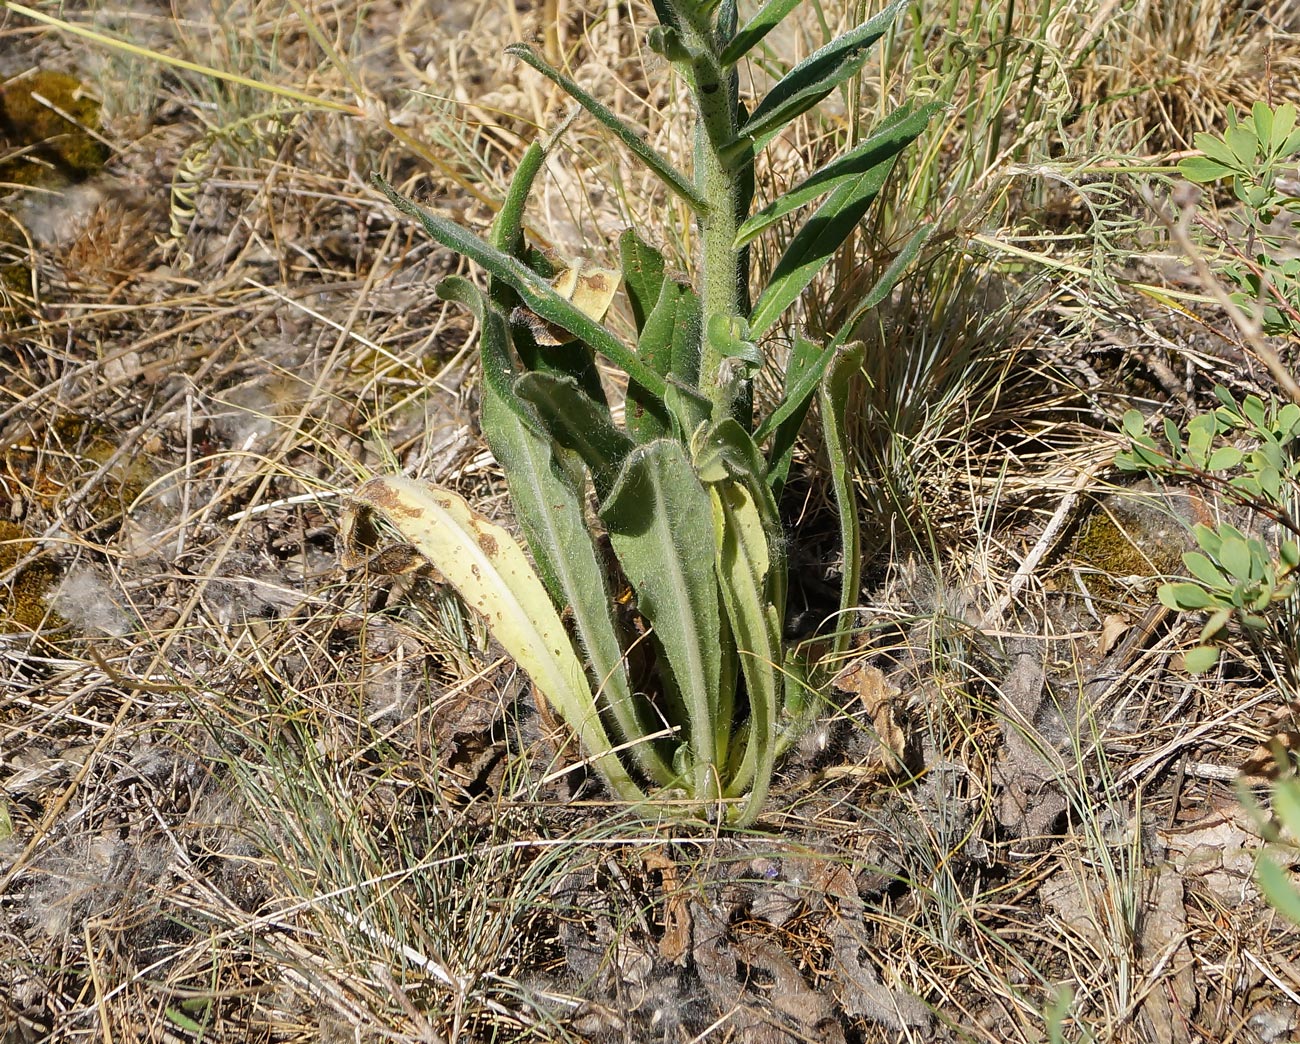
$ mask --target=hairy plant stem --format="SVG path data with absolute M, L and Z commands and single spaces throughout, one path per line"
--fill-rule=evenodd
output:
M 736 99 L 731 81 L 720 61 L 721 46 L 712 29 L 700 25 L 684 11 L 678 27 L 684 47 L 693 57 L 685 66 L 700 118 L 696 128 L 696 188 L 707 203 L 707 211 L 699 217 L 702 242 L 700 265 L 704 330 L 708 331 L 710 318 L 718 313 L 732 318 L 741 314 L 741 287 L 748 274 L 742 271 L 742 252 L 734 247 L 740 219 L 740 163 L 724 159 L 724 150 L 736 140 Z M 730 414 L 734 391 L 720 373 L 724 357 L 706 336 L 703 340 L 699 386 L 712 400 L 715 419 Z

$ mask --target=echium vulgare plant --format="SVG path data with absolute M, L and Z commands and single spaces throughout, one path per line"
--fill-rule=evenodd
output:
M 417 206 L 376 177 L 378 186 L 438 242 L 476 262 L 489 276 L 486 294 L 459 276 L 442 280 L 437 293 L 472 310 L 480 327 L 482 432 L 502 468 L 535 569 L 512 538 L 453 494 L 403 477 L 374 477 L 357 489 L 345 520 L 351 560 L 378 542 L 377 515 L 387 521 L 457 589 L 581 741 L 585 756 L 621 798 L 636 802 L 669 795 L 704 814 L 720 808 L 731 823 L 751 824 L 763 808 L 778 751 L 795 735 L 824 673 L 782 640 L 788 571 L 778 508 L 796 437 L 817 395 L 843 543 L 842 611 L 855 605 L 859 578 L 857 521 L 843 433 L 848 385 L 863 350 L 848 339 L 855 324 L 884 298 L 922 245 L 923 228 L 902 248 L 840 331 L 825 345 L 795 335 L 784 368 L 784 395 L 760 422 L 753 417 L 753 376 L 767 362 L 766 340 L 865 214 L 899 154 L 926 127 L 931 107 L 903 107 L 865 138 L 760 210 L 754 206 L 754 156 L 797 119 L 854 76 L 905 5 L 900 0 L 792 66 L 748 112 L 738 91 L 738 64 L 796 7 L 796 0 L 770 0 L 742 27 L 734 0 L 654 0 L 658 23 L 647 41 L 684 79 L 694 100 L 694 170 L 681 171 L 605 105 L 521 43 L 508 50 L 568 93 L 690 208 L 701 234 L 693 281 L 669 271 L 662 253 L 630 229 L 620 237 L 621 274 L 638 335 L 627 344 L 601 323 L 620 273 L 580 267 L 558 272 L 523 240 L 521 216 L 550 144 L 533 143 L 523 154 L 488 241 Z M 748 244 L 818 199 L 821 204 L 797 227 L 753 302 Z M 625 425 L 616 426 L 596 368 L 597 354 L 627 374 Z M 634 592 L 636 615 L 630 618 L 611 595 L 626 585 Z M 842 652 L 849 634 L 843 626 L 822 647 Z M 595 495 L 595 519 L 585 509 L 589 491 Z

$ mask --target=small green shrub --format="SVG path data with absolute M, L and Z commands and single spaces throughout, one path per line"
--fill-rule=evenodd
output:
M 1300 199 L 1282 192 L 1277 178 L 1289 168 L 1293 173 L 1300 150 L 1300 129 L 1296 128 L 1297 110 L 1295 105 L 1287 102 L 1274 109 L 1262 102 L 1256 102 L 1249 117 L 1240 117 L 1230 110 L 1227 128 L 1222 138 L 1198 132 L 1194 142 L 1204 155 L 1185 159 L 1177 166 L 1182 176 L 1200 184 L 1229 179 L 1235 198 L 1244 204 L 1248 236 L 1244 249 L 1229 243 L 1229 258 L 1220 267 L 1220 273 L 1237 288 L 1232 300 L 1247 312 L 1258 307 L 1260 324 L 1267 335 L 1300 335 L 1300 256 L 1295 256 L 1296 230 L 1300 223 Z
M 1300 528 L 1292 513 L 1300 483 L 1300 463 L 1295 458 L 1296 441 L 1300 436 L 1300 405 L 1268 403 L 1251 394 L 1238 401 L 1221 385 L 1214 390 L 1220 404 L 1214 411 L 1195 415 L 1182 431 L 1166 417 L 1162 427 L 1163 441 L 1148 433 L 1141 413 L 1131 409 L 1122 420 L 1130 448 L 1116 455 L 1115 463 L 1121 470 L 1145 472 L 1189 481 L 1210 491 L 1227 504 L 1235 504 L 1275 523 L 1282 534 L 1271 543 L 1224 521 L 1215 528 L 1199 523 L 1191 528 L 1200 550 L 1182 554 L 1189 578 L 1160 586 L 1157 596 L 1173 610 L 1209 614 L 1200 634 L 1200 645 L 1186 654 L 1187 669 L 1197 672 L 1209 669 L 1219 658 L 1219 646 L 1213 642 L 1226 636 L 1228 624 L 1235 621 L 1251 639 L 1289 644 L 1288 604 L 1295 592 L 1294 574 L 1300 563 Z
M 647 42 L 683 77 L 694 99 L 695 161 L 690 175 L 646 144 L 639 132 L 524 44 L 508 50 L 568 93 L 694 213 L 701 243 L 692 279 L 669 272 L 663 254 L 631 229 L 620 240 L 621 273 L 637 329 L 635 343 L 625 343 L 600 322 L 620 273 L 578 266 L 554 274 L 521 234 L 525 203 L 553 140 L 526 150 L 488 242 L 419 207 L 378 179 L 381 189 L 436 240 L 480 265 L 490 276 L 486 294 L 461 277 L 443 280 L 438 293 L 471 309 L 480 325 L 482 430 L 503 470 L 536 570 L 511 538 L 454 495 L 404 478 L 373 478 L 358 490 L 346 526 L 353 551 L 377 544 L 374 515 L 388 519 L 488 621 L 496 637 L 579 737 L 589 760 L 623 799 L 640 802 L 653 793 L 682 796 L 697 812 L 723 805 L 731 822 L 750 824 L 762 810 L 777 753 L 798 728 L 823 673 L 782 640 L 788 570 L 778 507 L 798 433 L 814 397 L 818 396 L 844 555 L 840 617 L 857 602 L 859 532 L 843 437 L 848 381 L 861 363 L 861 346 L 846 342 L 855 324 L 887 295 L 921 246 L 926 230 L 913 237 L 824 345 L 795 334 L 784 372 L 784 394 L 766 418 L 754 420 L 753 379 L 774 356 L 768 340 L 817 274 L 855 230 L 903 150 L 925 128 L 932 108 L 904 106 L 861 141 L 764 206 L 754 205 L 754 157 L 789 125 L 854 76 L 906 5 L 900 0 L 787 70 L 749 112 L 740 98 L 738 66 L 795 7 L 794 0 L 770 0 L 742 27 L 733 1 L 655 0 L 658 21 Z M 787 218 L 821 201 L 790 237 L 752 303 L 749 244 L 788 226 Z M 624 370 L 628 381 L 624 427 L 615 425 L 596 367 L 597 354 Z M 645 631 L 627 625 L 611 599 L 627 580 Z M 630 647 L 648 638 L 655 670 L 642 676 L 628 664 Z M 828 645 L 842 652 L 849 632 L 842 627 Z M 587 516 L 587 490 L 596 494 L 596 519 Z M 602 554 L 602 529 L 614 554 Z
M 1284 866 L 1300 862 L 1300 780 L 1293 775 L 1286 775 L 1274 785 L 1272 806 L 1276 824 L 1266 824 L 1265 837 L 1272 842 L 1272 851 L 1262 851 L 1256 855 L 1256 882 L 1270 905 L 1294 924 L 1300 925 L 1300 894 Z M 1246 799 L 1247 807 L 1253 807 L 1253 802 Z

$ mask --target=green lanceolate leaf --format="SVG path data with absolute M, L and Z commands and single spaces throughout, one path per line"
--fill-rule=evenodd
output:
M 567 121 L 543 144 L 535 142 L 530 145 L 517 167 L 501 209 L 493 223 L 490 239 L 491 246 L 522 261 L 532 270 L 537 271 L 536 265 L 530 263 L 522 229 L 523 215 L 533 183 L 553 145 L 566 125 Z M 554 347 L 538 344 L 532 332 L 517 324 L 514 345 L 525 368 L 567 374 L 574 377 L 590 395 L 604 402 L 604 396 L 593 349 L 579 341 Z M 504 315 L 509 315 L 520 300 L 515 291 L 498 277 L 492 276 L 489 281 L 489 296 L 494 306 Z M 554 274 L 549 272 L 538 272 L 542 277 Z
M 585 517 L 585 475 L 576 457 L 560 450 L 542 425 L 534 407 L 515 396 L 508 346 L 508 333 L 503 317 L 488 305 L 479 288 L 458 277 L 450 277 L 438 286 L 441 295 L 470 307 L 480 324 L 481 368 L 484 376 L 481 399 L 481 426 L 488 445 L 506 475 L 511 500 L 543 582 L 556 606 L 571 606 L 575 629 L 586 653 L 599 695 L 608 707 L 626 743 L 657 729 L 645 701 L 632 697 L 621 646 L 610 610 L 610 594 L 602 561 L 592 541 Z M 665 786 L 673 774 L 650 743 L 633 743 L 630 754 L 646 776 Z
M 632 308 L 636 329 L 640 335 L 645 327 L 647 318 L 658 302 L 664 280 L 665 261 L 662 253 L 642 239 L 634 229 L 629 228 L 622 233 L 619 240 L 621 266 L 625 288 Z
M 750 712 L 746 733 L 745 751 L 733 778 L 729 780 L 724 793 L 733 798 L 753 786 L 735 818 L 741 826 L 751 824 L 763 809 L 775 754 L 781 637 L 778 610 L 767 597 L 771 567 L 769 556 L 769 534 L 756 501 L 746 483 L 731 480 L 709 485 L 717 544 L 717 577 L 745 680 Z
M 698 297 L 687 283 L 674 279 L 665 279 L 661 282 L 658 300 L 647 318 L 637 346 L 638 355 L 653 369 L 685 385 L 693 386 L 698 382 L 700 350 L 701 307 Z M 668 435 L 671 427 L 671 415 L 665 404 L 647 394 L 637 382 L 629 381 L 626 398 L 626 423 L 629 434 L 640 444 Z
M 735 245 L 739 247 L 749 243 L 786 215 L 848 182 L 864 178 L 863 184 L 868 185 L 875 176 L 883 177 L 888 171 L 888 164 L 924 130 L 938 105 L 932 104 L 913 111 L 905 108 L 893 113 L 876 128 L 871 136 L 848 152 L 824 166 L 744 222 L 738 230 Z
M 816 391 L 825 369 L 833 356 L 832 350 L 842 345 L 865 314 L 883 301 L 915 258 L 932 230 L 932 226 L 924 226 L 915 233 L 878 279 L 866 296 L 812 366 L 802 372 L 791 389 L 787 380 L 787 391 L 780 404 L 761 424 L 755 434 L 756 441 L 762 442 L 779 426 L 794 416 L 802 417 L 811 397 Z M 752 335 L 760 336 L 756 329 Z
M 508 329 L 504 316 L 488 304 L 479 288 L 462 277 L 450 275 L 437 285 L 436 292 L 442 299 L 456 302 L 470 309 L 480 326 L 479 344 L 481 373 L 485 389 L 497 395 L 503 406 L 515 414 L 518 421 L 539 435 L 544 435 L 533 410 L 521 402 L 510 388 L 516 374 L 516 368 L 510 354 Z
M 785 542 L 775 497 L 765 482 L 766 463 L 756 443 L 746 430 L 734 418 L 724 418 L 699 433 L 692 445 L 693 459 L 697 473 L 706 484 L 724 481 L 738 481 L 745 486 L 758 511 L 766 535 L 770 567 L 766 597 L 776 608 L 778 617 L 784 617 L 788 579 L 783 548 Z
M 518 372 L 510 351 L 510 335 L 504 316 L 487 302 L 481 290 L 462 277 L 450 276 L 438 284 L 437 292 L 443 299 L 455 301 L 470 309 L 480 325 L 479 349 L 482 385 L 483 432 L 493 452 L 511 479 L 511 443 L 503 445 L 506 432 L 513 434 L 517 424 L 530 433 L 530 458 L 524 461 L 525 466 L 533 467 L 532 455 L 544 463 L 549 460 L 553 450 L 551 437 L 542 424 L 535 409 L 516 394 L 512 385 Z M 565 471 L 576 495 L 583 491 L 583 478 L 577 458 L 566 459 L 557 454 L 555 468 Z M 557 590 L 549 559 L 540 555 L 538 559 L 543 579 L 552 593 Z M 521 509 L 519 513 L 527 533 L 530 515 Z M 507 423 L 504 413 L 510 413 L 514 418 Z
M 780 499 L 792 463 L 794 451 L 811 400 L 812 390 L 817 386 L 813 381 L 809 390 L 786 417 L 776 425 L 768 451 L 769 464 L 766 479 L 776 499 Z M 782 406 L 791 402 L 794 394 L 811 370 L 828 352 L 820 345 L 797 334 L 785 367 L 785 385 Z
M 718 7 L 717 31 L 720 41 L 727 42 L 734 38 L 738 25 L 739 14 L 737 0 L 722 0 Z
M 532 142 L 517 165 L 505 198 L 492 226 L 491 245 L 503 253 L 521 259 L 525 245 L 523 233 L 523 216 L 532 187 L 546 157 L 546 150 L 539 142 Z M 489 296 L 496 307 L 507 314 L 519 301 L 508 285 L 494 277 L 489 282 Z
M 878 278 L 866 296 L 862 299 L 830 343 L 829 347 L 836 348 L 845 343 L 865 315 L 877 307 L 888 297 L 907 269 L 917 257 L 922 247 L 930 237 L 934 226 L 927 224 L 916 230 Z
M 523 553 L 508 532 L 477 513 L 459 496 L 401 476 L 372 478 L 354 493 L 353 520 L 346 528 L 348 543 L 359 533 L 373 533 L 372 513 L 383 517 L 440 572 L 471 608 L 484 616 L 494 637 L 531 679 L 535 687 L 577 734 L 593 763 L 624 800 L 640 801 L 644 796 L 615 755 L 592 696 L 587 677 L 551 600 Z
M 584 511 L 584 495 L 580 470 L 576 476 L 568 469 L 553 443 L 520 426 L 491 392 L 484 392 L 481 422 L 490 447 L 507 476 L 511 500 L 530 548 L 555 605 L 571 607 L 574 628 L 589 663 L 597 697 L 607 706 L 623 742 L 629 744 L 631 757 L 646 776 L 662 786 L 670 783 L 674 774 L 652 743 L 634 741 L 659 730 L 648 705 L 631 692 L 623 651 L 611 612 L 612 598 L 601 557 L 593 544 Z
M 671 440 L 660 440 L 632 449 L 610 494 L 600 506 L 599 513 L 608 528 L 611 543 L 627 577 L 636 592 L 638 609 L 653 629 L 662 663 L 685 707 L 690 769 L 686 783 L 695 797 L 706 802 L 719 795 L 715 740 L 721 667 L 721 628 L 710 502 L 680 444 Z
M 603 499 L 609 492 L 633 444 L 626 434 L 615 427 L 604 405 L 591 399 L 572 378 L 534 372 L 520 376 L 514 383 L 514 392 L 535 407 L 546 429 L 559 445 L 578 454 L 590 470 L 598 498 Z
M 864 348 L 861 342 L 854 342 L 836 350 L 821 385 L 820 401 L 824 443 L 830 466 L 830 477 L 837 505 L 843 562 L 838 622 L 832 647 L 832 657 L 838 660 L 846 650 L 852 634 L 850 614 L 858 603 L 861 568 L 860 536 L 857 501 L 848 458 L 848 438 L 845 428 L 848 395 L 851 378 L 861 370 Z
M 628 150 L 632 153 L 673 192 L 685 201 L 697 215 L 707 212 L 708 205 L 686 176 L 679 171 L 664 157 L 648 146 L 639 133 L 575 82 L 550 65 L 528 45 L 520 43 L 506 47 L 505 53 L 519 58 L 561 88 L 616 136 Z
M 714 474 L 712 481 L 719 481 L 724 473 L 727 479 L 743 482 L 750 490 L 767 531 L 773 560 L 779 567 L 774 566 L 773 577 L 779 577 L 784 584 L 784 560 L 779 549 L 784 546 L 775 498 L 764 483 L 765 461 L 755 441 L 738 422 L 731 418 L 725 418 L 714 423 L 696 439 L 695 448 L 698 454 L 695 460 L 697 473 L 708 470 Z M 783 595 L 775 594 L 775 588 L 768 594 L 779 608 L 785 607 Z M 721 471 L 711 460 L 721 464 Z
M 840 183 L 792 238 L 774 269 L 750 316 L 753 337 L 761 338 L 800 295 L 833 254 L 852 233 L 883 186 L 896 160 L 896 153 L 868 171 Z
M 737 152 L 746 148 L 759 149 L 795 118 L 810 109 L 839 85 L 858 72 L 875 42 L 893 25 L 906 0 L 895 0 L 875 17 L 832 41 L 800 62 L 770 90 L 737 133 Z
M 665 26 L 679 28 L 680 24 L 674 5 L 668 0 L 652 0 L 652 6 L 660 23 Z
M 764 702 L 770 695 L 775 720 L 781 646 L 779 624 L 784 618 L 788 579 L 784 550 L 784 539 L 775 499 L 763 480 L 766 463 L 749 433 L 733 418 L 726 418 L 698 430 L 691 444 L 693 465 L 713 498 L 715 542 L 720 550 L 719 581 L 729 615 L 726 623 L 729 634 L 755 634 L 759 614 L 752 611 L 755 604 L 763 605 L 762 623 L 769 630 L 763 646 L 739 643 L 739 653 L 750 693 L 759 692 Z M 750 785 L 756 770 L 761 777 L 771 767 L 767 760 L 775 727 L 767 728 L 766 701 L 743 726 L 744 746 L 734 737 L 729 744 L 731 756 L 726 763 L 729 796 L 739 795 Z M 723 708 L 730 721 L 732 701 L 728 681 L 734 686 L 734 667 L 723 675 Z M 751 565 L 739 573 L 727 565 L 726 548 L 735 541 L 738 557 Z M 734 620 L 736 611 L 745 610 L 748 622 Z M 761 805 L 761 797 L 748 807 L 755 816 Z M 738 528 L 729 534 L 725 525 L 733 524 Z M 753 675 L 757 671 L 772 671 L 772 675 Z M 736 586 L 729 594 L 728 579 Z M 752 529 L 756 520 L 761 532 Z M 755 654 L 746 662 L 748 651 Z M 746 594 L 748 584 L 756 585 Z
M 720 60 L 723 67 L 734 65 L 783 20 L 798 4 L 800 0 L 768 0 L 761 9 L 736 34 L 723 50 Z
M 681 381 L 671 378 L 668 390 L 665 396 L 665 403 L 672 417 L 674 436 L 681 442 L 688 443 L 696 431 L 712 420 L 712 401 L 697 389 Z
M 543 278 L 516 258 L 507 255 L 453 222 L 428 212 L 394 190 L 376 174 L 373 180 L 399 210 L 417 219 L 429 235 L 441 244 L 481 265 L 487 272 L 513 288 L 530 310 L 579 339 L 620 367 L 631 377 L 641 382 L 650 394 L 661 397 L 665 389 L 664 379 L 643 364 L 632 351 L 615 338 L 603 325 L 594 321 L 573 304 L 555 292 Z

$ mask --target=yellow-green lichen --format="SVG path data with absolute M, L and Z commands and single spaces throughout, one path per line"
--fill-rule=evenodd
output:
M 100 103 L 85 92 L 79 80 L 63 72 L 38 71 L 11 80 L 0 88 L 0 174 L 0 182 L 23 184 L 48 184 L 53 180 L 78 181 L 100 170 L 108 159 L 109 149 L 92 132 L 99 130 Z
M 21 568 L 9 582 L 0 586 L 0 633 L 36 630 L 57 622 L 52 617 L 47 600 L 59 577 L 58 566 L 48 558 L 39 556 Z M 0 521 L 0 574 L 6 574 L 35 549 L 35 543 L 19 524 L 8 521 Z
M 1188 538 L 1184 522 L 1165 505 L 1136 499 L 1107 497 L 1084 522 L 1080 530 L 1073 557 L 1078 564 L 1088 567 L 1088 573 L 1084 578 L 1091 592 L 1108 599 L 1124 599 L 1133 577 L 1146 578 L 1164 577 L 1181 571 L 1181 553 L 1187 548 Z

